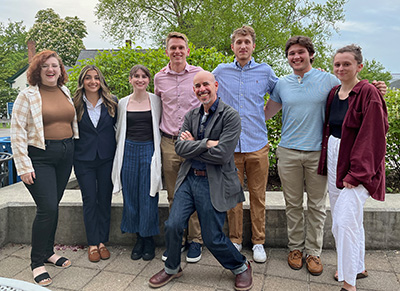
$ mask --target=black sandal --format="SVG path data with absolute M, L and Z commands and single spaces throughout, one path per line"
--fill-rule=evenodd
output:
M 357 274 L 356 279 L 363 279 L 368 277 L 368 272 L 366 269 L 365 271 Z M 335 275 L 333 276 L 334 280 L 338 281 L 338 277 Z
M 52 280 L 48 272 L 45 272 L 41 274 L 35 277 L 34 276 L 34 280 L 37 285 L 45 287 L 50 285 L 52 282 Z M 44 280 L 48 280 L 44 282 L 43 282 Z
M 43 263 L 47 264 L 52 265 L 57 268 L 60 268 L 65 269 L 71 266 L 71 262 L 68 260 L 70 259 L 68 259 L 64 257 L 60 257 L 55 263 L 53 263 L 47 260 Z M 66 266 L 62 265 L 67 261 L 69 261 L 69 263 L 70 264 L 64 265 Z

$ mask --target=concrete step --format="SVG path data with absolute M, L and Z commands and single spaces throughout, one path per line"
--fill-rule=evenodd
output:
M 22 182 L 0 189 L 0 246 L 11 242 L 29 244 L 31 239 L 31 228 L 36 210 L 34 201 Z M 399 247 L 400 229 L 400 194 L 387 194 L 385 202 L 378 202 L 369 197 L 364 208 L 364 223 L 367 249 L 395 249 Z M 79 244 L 86 245 L 86 238 L 83 220 L 82 203 L 80 190 L 74 189 L 77 181 L 72 177 L 60 205 L 59 220 L 56 238 L 56 243 L 69 244 Z M 287 244 L 285 205 L 282 192 L 266 192 L 266 241 L 265 246 L 284 248 Z M 135 239 L 134 234 L 121 234 L 120 227 L 123 202 L 121 193 L 113 196 L 112 203 L 110 238 L 110 244 L 119 245 L 131 245 Z M 169 210 L 166 191 L 161 191 L 159 202 L 159 221 L 161 233 L 155 239 L 158 246 L 164 246 L 164 223 L 168 216 Z M 244 246 L 251 246 L 251 229 L 248 193 L 246 193 L 246 201 L 243 206 L 244 210 Z M 331 219 L 328 200 L 327 217 L 324 230 L 324 248 L 334 248 L 334 241 L 331 231 Z M 305 193 L 304 208 L 307 209 Z M 225 224 L 225 232 L 228 233 L 227 224 Z

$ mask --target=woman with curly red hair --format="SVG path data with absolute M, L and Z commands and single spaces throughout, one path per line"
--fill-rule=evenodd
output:
M 71 173 L 73 159 L 74 145 L 73 139 L 78 137 L 78 130 L 76 114 L 69 91 L 64 85 L 67 81 L 67 74 L 61 59 L 55 51 L 45 50 L 35 55 L 27 71 L 28 82 L 30 86 L 21 91 L 14 103 L 11 125 L 11 142 L 16 169 L 22 180 L 32 196 L 37 206 L 36 216 L 33 223 L 32 232 L 31 268 L 33 272 L 34 281 L 41 286 L 49 286 L 53 281 L 43 265 L 46 263 L 61 268 L 67 268 L 72 264 L 69 260 L 54 253 L 54 242 L 58 219 L 58 207 Z

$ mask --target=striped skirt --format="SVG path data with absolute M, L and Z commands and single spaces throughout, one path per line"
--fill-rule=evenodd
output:
M 154 197 L 149 196 L 150 188 L 150 171 L 152 156 L 154 152 L 154 145 L 153 141 L 144 141 L 146 142 L 126 140 L 125 145 L 123 163 L 121 171 L 121 175 L 123 199 L 123 214 L 121 224 L 121 231 L 124 233 L 138 233 L 143 237 L 153 236 L 159 234 L 159 227 L 158 222 L 159 218 L 158 211 L 158 202 L 159 198 L 158 194 Z

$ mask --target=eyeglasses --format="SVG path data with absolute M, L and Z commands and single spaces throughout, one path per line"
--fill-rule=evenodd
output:
M 50 68 L 50 67 L 54 69 L 56 69 L 60 67 L 60 65 L 53 64 L 50 66 L 46 64 L 42 65 L 41 64 L 41 69 L 46 70 Z

